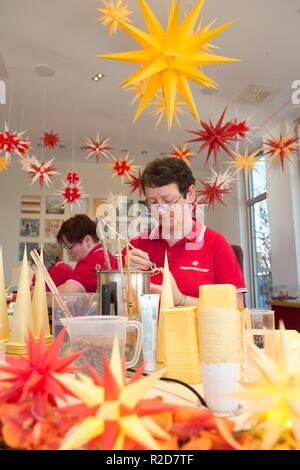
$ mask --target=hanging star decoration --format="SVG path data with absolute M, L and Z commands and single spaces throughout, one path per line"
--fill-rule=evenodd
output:
M 155 129 L 157 129 L 165 116 L 167 119 L 167 114 L 166 103 L 163 94 L 160 92 L 158 92 L 154 100 L 150 104 L 150 114 L 156 117 L 157 115 L 157 119 Z M 177 124 L 181 129 L 180 115 L 184 115 L 184 101 L 180 100 L 177 95 L 175 99 L 174 110 L 174 117 Z
M 207 149 L 207 152 L 205 164 L 206 165 L 213 152 L 215 166 L 217 165 L 217 161 L 220 151 L 222 150 L 229 155 L 231 155 L 231 151 L 229 147 L 228 148 L 228 143 L 236 141 L 236 131 L 233 131 L 232 128 L 233 123 L 230 121 L 223 123 L 223 122 L 227 108 L 226 106 L 216 126 L 214 126 L 211 120 L 208 122 L 200 121 L 202 129 L 196 131 L 192 131 L 188 130 L 187 132 L 191 133 L 197 136 L 196 138 L 188 141 L 189 142 L 203 142 L 203 143 L 198 150 L 197 153 L 199 153 Z
M 132 100 L 130 104 L 131 105 L 133 105 L 137 100 L 141 99 L 145 92 L 147 84 L 147 80 L 144 80 L 132 86 L 127 88 L 126 91 L 134 93 L 135 95 Z
M 35 183 L 38 180 L 41 188 L 43 188 L 44 182 L 48 188 L 50 183 L 52 183 L 52 179 L 54 175 L 59 174 L 56 170 L 58 170 L 52 165 L 54 158 L 48 161 L 40 162 L 36 157 L 32 156 L 31 157 L 30 167 L 26 167 L 25 171 L 29 174 L 32 179 L 31 185 Z
M 78 173 L 73 171 L 67 173 L 63 182 L 63 188 L 56 193 L 63 198 L 61 205 L 63 207 L 68 204 L 72 209 L 74 203 L 79 207 L 83 198 L 87 197 L 88 195 L 83 188 L 80 183 L 81 179 Z
M 196 191 L 196 194 L 200 197 L 197 204 L 208 205 L 208 210 L 212 206 L 213 210 L 215 206 L 215 202 L 219 202 L 225 206 L 223 199 L 223 195 L 230 193 L 229 189 L 224 187 L 222 182 L 218 182 L 217 176 L 213 183 L 206 182 L 200 179 L 199 180 L 203 186 L 203 189 Z
M 104 139 L 100 140 L 99 138 L 99 134 L 97 133 L 96 139 L 92 139 L 88 137 L 87 138 L 86 145 L 82 148 L 87 150 L 88 152 L 88 156 L 87 154 L 86 159 L 88 159 L 92 157 L 96 157 L 96 160 L 98 164 L 101 157 L 105 157 L 107 160 L 110 156 L 109 151 L 113 148 L 107 145 L 109 140 L 109 138 Z
M 140 6 L 148 29 L 148 33 L 119 19 L 120 26 L 143 48 L 139 50 L 98 56 L 100 58 L 129 62 L 142 66 L 123 82 L 123 87 L 131 86 L 148 79 L 145 92 L 138 106 L 133 122 L 135 122 L 159 90 L 161 89 L 167 115 L 168 127 L 172 127 L 177 92 L 179 92 L 186 104 L 190 109 L 195 118 L 199 121 L 199 117 L 190 87 L 189 80 L 194 82 L 203 87 L 216 88 L 218 84 L 197 68 L 204 66 L 228 62 L 234 62 L 238 60 L 209 53 L 203 50 L 208 43 L 230 26 L 232 22 L 205 31 L 195 32 L 195 26 L 203 6 L 204 0 L 198 0 L 180 25 L 179 19 L 180 13 L 180 3 L 175 4 L 174 0 L 171 1 L 167 30 L 163 28 L 145 0 L 139 0 Z
M 235 152 L 231 150 L 232 157 L 234 161 L 232 162 L 228 162 L 228 164 L 233 166 L 236 170 L 234 173 L 235 176 L 239 171 L 244 171 L 245 177 L 247 181 L 248 176 L 248 172 L 251 170 L 258 172 L 258 171 L 255 167 L 256 164 L 260 159 L 259 155 L 263 149 L 262 147 L 254 151 L 249 155 L 248 147 L 246 144 L 244 154 L 238 153 L 240 152 Z
M 248 141 L 248 136 L 250 129 L 247 120 L 239 121 L 235 117 L 231 122 L 230 127 L 229 125 L 228 133 L 232 132 L 233 135 L 238 142 L 241 139 L 247 139 Z
M 26 156 L 22 156 L 19 160 L 20 166 L 21 166 L 21 170 L 27 172 L 30 170 L 31 166 L 31 165 L 34 161 L 34 157 L 33 157 L 29 155 L 24 155 Z
M 216 172 L 213 168 L 211 168 L 212 176 L 208 178 L 207 177 L 207 182 L 213 185 L 214 181 L 217 181 L 217 184 L 221 183 L 223 188 L 231 190 L 233 184 L 235 180 L 234 174 L 232 173 L 230 169 L 227 168 L 223 173 L 219 172 L 221 173 Z
M 109 28 L 110 35 L 115 34 L 120 26 L 120 20 L 127 22 L 127 23 L 131 23 L 129 16 L 133 13 L 128 9 L 127 5 L 123 3 L 123 0 L 116 0 L 116 3 L 112 0 L 103 0 L 103 5 L 104 3 L 105 8 L 96 8 L 102 15 L 99 20 L 103 25 Z
M 7 157 L 3 156 L 0 156 L 0 173 L 6 171 L 10 166 L 10 161 L 5 158 Z
M 131 187 L 131 189 L 130 194 L 136 192 L 134 191 L 138 191 L 140 199 L 142 195 L 142 176 L 140 170 L 139 171 L 138 176 L 137 176 L 130 174 L 129 175 L 128 181 L 124 182 L 127 184 Z
M 0 152 L 4 151 L 6 159 L 10 160 L 13 153 L 16 153 L 20 157 L 25 156 L 30 148 L 30 144 L 29 140 L 22 137 L 25 131 L 19 132 L 15 131 L 11 133 L 8 128 L 7 123 L 5 123 L 5 130 L 0 133 Z
M 129 160 L 128 161 L 129 156 L 129 152 L 127 152 L 124 158 L 120 159 L 118 159 L 113 156 L 112 157 L 113 161 L 114 159 L 114 164 L 108 164 L 113 170 L 113 177 L 116 176 L 120 177 L 122 179 L 122 183 L 124 182 L 124 178 L 126 175 L 129 179 L 130 172 L 135 171 L 137 167 L 136 165 L 132 165 L 133 159 Z
M 300 385 L 300 374 L 299 363 L 293 363 L 293 353 L 288 343 L 285 330 L 281 321 L 280 330 L 280 341 L 277 345 L 277 359 L 274 361 L 266 355 L 264 351 L 256 347 L 253 343 L 249 343 L 251 358 L 255 366 L 252 371 L 256 373 L 253 381 L 244 383 L 245 387 L 236 393 L 232 394 L 240 400 L 248 419 L 251 424 L 256 423 L 254 427 L 254 432 L 262 437 L 261 448 L 265 450 L 275 448 L 278 441 L 283 441 L 291 435 L 300 444 L 300 411 L 299 407 Z
M 299 137 L 294 136 L 293 127 L 292 127 L 289 132 L 285 135 L 280 134 L 279 138 L 275 136 L 269 131 L 270 139 L 269 139 L 263 143 L 266 147 L 265 155 L 271 158 L 271 162 L 270 165 L 272 166 L 278 161 L 280 161 L 282 171 L 284 171 L 285 162 L 290 161 L 292 162 L 297 157 L 297 153 L 300 146 L 299 141 Z
M 140 378 L 144 368 L 139 369 L 130 380 L 126 381 L 125 365 L 120 356 L 117 338 L 114 343 L 110 364 L 105 359 L 103 377 L 101 378 L 89 367 L 90 374 L 93 378 L 94 383 L 81 377 L 85 385 L 80 387 L 78 397 L 82 402 L 92 407 L 90 413 L 75 429 L 71 431 L 60 449 L 67 450 L 78 449 L 84 446 L 88 449 L 99 448 L 103 450 L 130 450 L 145 449 L 160 450 L 156 438 L 169 439 L 170 435 L 151 419 L 151 415 L 162 411 L 166 411 L 175 408 L 171 405 L 167 405 L 155 400 L 143 400 L 144 396 L 161 376 L 163 371 L 156 372 L 144 378 Z M 72 390 L 75 395 L 78 389 L 78 384 L 74 378 L 60 376 L 59 380 L 66 387 Z M 95 386 L 104 388 L 104 398 L 94 393 Z M 93 401 L 89 398 L 94 395 Z
M 60 140 L 60 139 L 57 133 L 54 133 L 52 129 L 50 132 L 44 132 L 43 137 L 42 135 L 41 139 L 45 148 L 53 149 L 57 147 Z
M 187 144 L 182 145 L 184 146 L 178 146 L 172 145 L 174 151 L 170 152 L 170 156 L 175 157 L 189 164 L 190 160 L 195 156 L 195 153 L 191 151 L 191 149 L 187 147 Z

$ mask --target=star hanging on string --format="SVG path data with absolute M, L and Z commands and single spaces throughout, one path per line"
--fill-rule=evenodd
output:
M 19 132 L 15 131 L 11 133 L 8 129 L 7 123 L 5 123 L 5 130 L 0 133 L 0 152 L 4 151 L 6 159 L 10 161 L 12 153 L 16 153 L 20 157 L 25 156 L 30 148 L 30 143 L 28 139 L 21 138 L 25 131 Z
M 191 149 L 186 146 L 188 145 L 184 144 L 184 146 L 178 146 L 172 145 L 173 149 L 174 149 L 173 152 L 170 152 L 170 156 L 175 157 L 189 164 L 189 162 L 195 155 L 195 153 L 191 151 Z
M 125 87 L 134 85 L 146 79 L 148 80 L 145 93 L 140 102 L 133 121 L 134 123 L 159 90 L 162 89 L 169 129 L 172 127 L 176 97 L 178 91 L 196 119 L 200 121 L 189 83 L 190 80 L 204 87 L 216 88 L 217 84 L 200 70 L 199 67 L 227 62 L 233 62 L 238 60 L 215 55 L 202 50 L 207 44 L 232 24 L 231 22 L 207 31 L 195 31 L 195 26 L 205 1 L 197 1 L 181 24 L 179 20 L 180 12 L 180 3 L 171 2 L 167 30 L 163 28 L 145 0 L 140 0 L 140 5 L 148 30 L 146 32 L 121 20 L 119 22 L 121 26 L 135 41 L 141 45 L 142 49 L 133 51 L 104 55 L 98 55 L 99 58 L 122 61 L 140 65 L 141 67 L 136 71 L 122 84 Z
M 208 204 L 208 210 L 212 206 L 213 210 L 214 208 L 215 202 L 219 202 L 225 206 L 223 199 L 223 195 L 230 193 L 229 189 L 223 187 L 223 182 L 219 183 L 217 177 L 212 184 L 205 181 L 199 179 L 199 180 L 203 186 L 203 190 L 197 190 L 196 192 L 200 197 L 198 203 L 204 205 Z
M 99 163 L 100 158 L 104 156 L 107 160 L 108 159 L 110 155 L 108 151 L 112 149 L 113 148 L 107 145 L 109 138 L 104 139 L 100 140 L 99 138 L 99 134 L 97 133 L 96 139 L 92 139 L 88 137 L 87 138 L 86 144 L 83 148 L 87 150 L 89 152 L 87 156 L 86 155 L 86 159 L 88 159 L 95 156 L 96 158 L 97 163 Z
M 235 179 L 233 173 L 227 168 L 223 173 L 219 173 L 217 172 L 212 168 L 211 167 L 212 175 L 210 178 L 207 178 L 207 182 L 211 184 L 213 184 L 216 180 L 218 185 L 220 183 L 222 184 L 222 188 L 230 190 L 232 186 Z
M 7 157 L 3 156 L 0 156 L 0 173 L 6 171 L 10 166 L 10 161 L 5 158 Z
M 67 386 L 61 384 L 58 378 L 62 375 L 72 372 L 79 368 L 70 365 L 83 353 L 81 351 L 60 357 L 59 355 L 65 332 L 64 328 L 54 341 L 51 346 L 47 345 L 42 331 L 37 343 L 30 332 L 27 343 L 28 347 L 28 357 L 18 357 L 7 356 L 5 365 L 0 364 L 0 371 L 8 374 L 1 378 L 0 387 L 0 403 L 21 403 L 30 398 L 32 401 L 32 407 L 44 405 L 46 407 L 47 403 L 56 404 L 55 399 L 58 398 L 65 400 L 66 395 L 74 396 L 73 392 L 68 390 Z
M 165 100 L 163 95 L 160 91 L 156 96 L 154 100 L 150 104 L 150 114 L 158 117 L 155 127 L 157 129 L 165 115 L 167 119 L 167 112 Z M 174 117 L 177 124 L 181 129 L 181 125 L 179 117 L 180 115 L 184 114 L 184 102 L 177 97 L 176 96 L 174 107 Z
M 33 157 L 29 155 L 24 155 L 26 156 L 22 156 L 19 160 L 19 162 L 21 166 L 22 171 L 28 172 L 30 169 L 35 157 Z
M 41 139 L 45 148 L 53 149 L 57 147 L 60 140 L 60 139 L 57 133 L 54 133 L 52 129 L 48 134 L 48 132 L 44 132 L 43 137 L 42 135 Z
M 261 429 L 263 434 L 262 448 L 265 450 L 273 448 L 279 439 L 283 437 L 286 431 L 291 431 L 298 443 L 300 443 L 300 409 L 299 405 L 300 389 L 300 380 L 299 363 L 295 364 L 293 361 L 293 353 L 288 343 L 285 330 L 281 321 L 280 330 L 280 341 L 277 346 L 276 362 L 269 358 L 264 351 L 255 346 L 253 343 L 249 343 L 251 358 L 255 366 L 252 371 L 255 375 L 254 380 L 250 382 L 244 383 L 245 387 L 232 395 L 241 400 L 245 414 L 249 417 L 248 420 L 253 426 L 253 420 L 257 425 L 257 429 Z
M 96 8 L 102 15 L 99 20 L 104 26 L 108 27 L 110 31 L 110 35 L 115 34 L 120 26 L 120 20 L 130 23 L 132 21 L 128 18 L 132 13 L 128 8 L 126 4 L 123 3 L 123 0 L 116 0 L 116 3 L 112 0 L 102 0 L 105 8 Z
M 293 161 L 293 159 L 297 158 L 297 153 L 300 146 L 299 142 L 299 137 L 294 136 L 293 126 L 290 131 L 285 135 L 280 134 L 280 137 L 275 137 L 269 130 L 269 134 L 271 138 L 263 143 L 266 147 L 265 157 L 271 157 L 271 167 L 278 161 L 280 161 L 282 171 L 284 171 L 284 165 L 286 161 Z
M 216 126 L 213 125 L 211 119 L 208 124 L 207 122 L 201 120 L 200 122 L 203 129 L 196 131 L 186 131 L 198 136 L 197 138 L 187 141 L 190 142 L 203 142 L 203 143 L 198 150 L 197 153 L 199 153 L 208 148 L 205 164 L 206 165 L 212 153 L 213 153 L 214 157 L 214 161 L 215 167 L 217 164 L 217 159 L 219 154 L 221 150 L 224 150 L 227 154 L 231 155 L 231 151 L 227 144 L 230 142 L 236 141 L 236 133 L 232 131 L 232 127 L 233 123 L 230 121 L 223 124 L 223 120 L 227 109 L 227 106 L 226 106 Z
M 138 191 L 140 199 L 142 195 L 142 176 L 140 170 L 139 171 L 137 178 L 135 175 L 129 174 L 129 178 L 127 182 L 125 183 L 132 187 L 131 188 L 130 194 L 136 192 L 134 191 Z
M 258 172 L 255 167 L 256 163 L 260 160 L 259 154 L 262 152 L 263 148 L 262 147 L 254 151 L 249 155 L 248 148 L 246 145 L 244 154 L 243 154 L 237 152 L 231 151 L 232 156 L 234 160 L 233 162 L 228 162 L 228 164 L 233 166 L 237 170 L 233 173 L 236 174 L 243 169 L 246 180 L 248 176 L 248 172 L 251 170 Z
M 82 199 L 88 196 L 84 189 L 79 182 L 80 178 L 78 174 L 73 172 L 74 173 L 69 172 L 64 179 L 67 181 L 62 181 L 64 187 L 56 193 L 61 196 L 63 199 L 61 206 L 69 205 L 72 209 L 74 203 L 79 207 Z M 77 184 L 68 182 L 73 178 L 74 181 L 74 175 L 76 175 L 75 180 L 77 180 Z M 73 175 L 72 177 L 69 175 Z
M 129 153 L 130 152 L 127 152 L 125 157 L 121 159 L 118 159 L 113 156 L 111 157 L 114 161 L 114 163 L 109 165 L 113 170 L 113 176 L 117 176 L 121 178 L 122 179 L 122 183 L 124 182 L 124 178 L 126 175 L 129 179 L 129 176 L 130 172 L 135 171 L 137 167 L 138 166 L 132 165 L 133 159 L 129 160 L 128 161 Z
M 85 383 L 85 388 L 81 387 L 78 398 L 85 403 L 95 407 L 90 411 L 90 415 L 71 431 L 60 449 L 67 450 L 77 449 L 85 446 L 89 449 L 98 448 L 105 450 L 124 450 L 143 449 L 160 450 L 159 445 L 155 439 L 169 439 L 170 435 L 151 419 L 151 415 L 163 411 L 173 410 L 174 406 L 164 404 L 156 400 L 143 400 L 144 396 L 161 376 L 163 371 L 158 371 L 144 378 L 140 378 L 143 368 L 139 369 L 129 381 L 126 380 L 125 365 L 121 359 L 117 340 L 115 340 L 110 364 L 105 359 L 103 379 L 89 368 L 90 375 L 94 378 L 94 385 L 82 377 Z M 64 386 L 71 389 L 76 395 L 77 385 L 75 379 L 60 375 L 59 379 Z M 91 405 L 90 397 L 96 386 L 104 386 L 104 401 L 101 395 L 97 401 L 96 395 Z
M 80 180 L 80 177 L 78 173 L 76 172 L 68 172 L 65 178 L 68 183 L 74 185 L 78 184 Z
M 38 179 L 41 189 L 45 183 L 47 187 L 52 183 L 52 179 L 54 175 L 59 174 L 56 170 L 57 170 L 52 164 L 54 158 L 48 161 L 41 162 L 35 157 L 31 155 L 31 160 L 30 165 L 25 171 L 31 176 L 32 180 L 31 184 L 34 184 Z
M 231 123 L 228 130 L 228 133 L 232 132 L 233 136 L 238 140 L 240 139 L 244 139 L 248 140 L 248 136 L 250 129 L 246 120 L 240 121 L 238 121 L 236 117 Z

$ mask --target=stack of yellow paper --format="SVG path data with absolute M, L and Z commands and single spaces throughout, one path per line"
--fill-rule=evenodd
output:
M 201 383 L 199 348 L 198 337 L 197 317 L 198 307 L 176 307 L 174 308 L 166 309 L 161 312 L 164 316 L 164 345 L 165 359 L 164 364 L 167 370 L 166 376 L 172 378 L 178 379 L 191 384 Z

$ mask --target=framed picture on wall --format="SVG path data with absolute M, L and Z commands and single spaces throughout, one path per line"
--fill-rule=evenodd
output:
M 46 219 L 45 222 L 45 227 L 44 231 L 45 235 L 45 238 L 55 238 L 61 226 L 63 221 L 59 219 Z
M 52 195 L 46 197 L 46 214 L 58 214 L 63 215 L 65 212 L 64 207 L 61 206 L 62 200 L 62 199 L 60 196 Z
M 40 233 L 40 219 L 22 218 L 20 220 L 20 236 L 23 237 L 39 237 Z
M 39 247 L 39 243 L 33 242 L 20 242 L 19 245 L 18 256 L 18 260 L 21 261 L 23 260 L 23 256 L 25 247 L 26 244 L 27 252 L 27 257 L 28 261 L 31 261 L 30 251 L 34 249 L 38 249 Z
M 23 195 L 21 197 L 21 205 L 20 209 L 21 213 L 25 216 L 35 215 L 39 215 L 41 210 L 41 196 Z

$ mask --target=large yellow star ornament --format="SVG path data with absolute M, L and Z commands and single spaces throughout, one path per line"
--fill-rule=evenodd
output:
M 177 92 L 179 92 L 186 104 L 190 109 L 195 118 L 199 121 L 198 113 L 189 84 L 190 80 L 204 87 L 217 88 L 217 83 L 197 68 L 199 67 L 227 62 L 233 62 L 239 60 L 220 56 L 207 51 L 207 46 L 211 47 L 210 42 L 232 24 L 231 22 L 210 30 L 210 25 L 204 28 L 196 29 L 196 24 L 205 0 L 197 0 L 194 6 L 182 22 L 179 22 L 180 8 L 180 2 L 171 1 L 168 25 L 165 31 L 145 0 L 138 0 L 147 26 L 148 33 L 123 20 L 119 20 L 120 25 L 143 49 L 113 54 L 100 55 L 96 57 L 138 64 L 139 68 L 123 83 L 124 87 L 135 85 L 143 80 L 147 80 L 146 89 L 137 109 L 133 122 L 137 120 L 146 107 L 160 89 L 163 93 L 169 128 L 172 127 Z
M 262 429 L 263 438 L 262 443 L 262 449 L 272 449 L 281 438 L 290 430 L 298 443 L 300 443 L 300 374 L 299 363 L 295 363 L 294 356 L 287 341 L 283 325 L 280 326 L 280 343 L 277 349 L 277 359 L 275 363 L 261 350 L 251 343 L 251 357 L 256 367 L 256 379 L 252 382 L 246 383 L 244 389 L 232 395 L 240 399 L 245 411 L 249 416 L 248 420 L 253 423 L 255 419 L 258 429 Z

